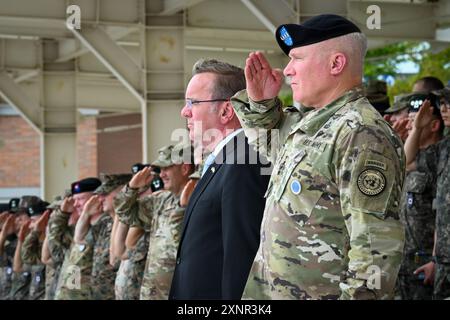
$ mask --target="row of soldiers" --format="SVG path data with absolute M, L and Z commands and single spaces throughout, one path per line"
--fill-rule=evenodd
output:
M 201 171 L 193 165 L 193 151 L 190 146 L 178 145 L 161 148 L 152 166 L 139 167 L 134 176 L 128 174 L 102 175 L 101 180 L 93 177 L 74 182 L 61 198 L 56 199 L 50 204 L 36 197 L 28 196 L 10 201 L 8 210 L 0 215 L 0 299 L 167 299 L 172 278 L 185 207 Z M 449 226 L 448 212 L 449 194 L 449 139 L 444 127 L 450 127 L 450 90 L 435 78 L 427 77 L 416 82 L 411 94 L 397 96 L 393 106 L 384 110 L 385 117 L 405 143 L 407 173 L 404 185 L 400 216 L 406 231 L 403 259 L 397 283 L 397 291 L 400 299 L 441 299 L 450 296 L 450 256 L 448 252 Z M 156 191 L 149 188 L 155 180 L 155 167 L 161 168 L 160 177 L 165 190 Z
M 43 300 L 98 300 L 167 299 L 175 266 L 175 258 L 186 204 L 202 169 L 193 164 L 193 151 L 190 145 L 180 144 L 161 148 L 158 152 L 158 158 L 149 166 L 133 166 L 134 176 L 126 174 L 101 175 L 100 179 L 92 177 L 73 182 L 62 197 L 58 197 L 50 204 L 35 196 L 25 196 L 10 200 L 8 210 L 0 214 L 0 299 L 13 300 Z
M 400 219 L 405 229 L 405 244 L 403 252 L 403 258 L 397 281 L 397 298 L 405 300 L 417 300 L 444 299 L 450 297 L 450 277 L 449 208 L 450 198 L 449 169 L 450 165 L 449 161 L 450 141 L 449 133 L 450 123 L 450 86 L 445 87 L 439 79 L 432 77 L 426 77 L 418 80 L 414 85 L 411 93 L 400 95 L 395 97 L 394 105 L 384 111 L 386 120 L 390 122 L 392 126 L 404 143 L 406 158 L 406 173 L 401 201 Z

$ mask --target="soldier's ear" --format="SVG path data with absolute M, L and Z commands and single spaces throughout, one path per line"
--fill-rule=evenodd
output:
M 330 60 L 330 71 L 331 75 L 338 75 L 342 73 L 344 69 L 344 68 L 347 64 L 347 58 L 344 53 L 338 52 L 331 55 Z

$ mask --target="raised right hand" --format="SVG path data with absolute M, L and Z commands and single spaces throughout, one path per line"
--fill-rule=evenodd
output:
M 40 233 L 44 233 L 50 216 L 50 210 L 46 210 L 36 222 L 34 228 L 34 230 Z
M 142 188 L 150 184 L 150 183 L 153 178 L 152 170 L 151 167 L 145 167 L 145 168 L 135 174 L 132 178 L 129 183 L 129 187 L 135 189 L 137 189 Z
M 417 129 L 422 129 L 430 124 L 433 119 L 432 117 L 433 113 L 433 108 L 429 100 L 425 100 L 425 101 L 420 108 L 416 115 L 414 119 L 414 124 L 413 122 L 414 127 L 419 128 Z
M 254 101 L 259 101 L 273 98 L 277 96 L 281 88 L 283 79 L 283 75 L 281 69 L 272 69 L 269 63 L 261 52 L 251 52 L 246 60 L 245 72 L 247 93 L 249 98 Z
M 31 220 L 27 220 L 21 227 L 18 236 L 19 241 L 22 242 L 24 241 L 30 230 L 30 226 Z
M 74 210 L 74 205 L 75 201 L 72 197 L 68 197 L 63 200 L 63 201 L 60 208 L 62 212 L 68 213 L 72 213 Z

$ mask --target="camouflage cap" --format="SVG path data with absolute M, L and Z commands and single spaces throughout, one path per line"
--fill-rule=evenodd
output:
M 442 97 L 448 102 L 450 102 L 450 86 L 446 86 L 445 88 L 439 90 L 433 91 L 432 92 L 432 93 L 441 98 Z
M 52 202 L 47 206 L 47 209 L 54 209 L 52 210 L 59 208 L 62 203 L 63 199 L 61 196 L 56 196 Z
M 396 112 L 409 108 L 409 103 L 408 105 L 410 95 L 408 94 L 402 94 L 394 97 L 394 102 L 393 106 L 392 106 L 386 110 L 385 109 L 385 113 L 392 113 Z
M 194 154 L 193 146 L 190 144 L 186 144 L 180 143 L 174 146 L 172 145 L 166 146 L 158 150 L 158 158 L 151 164 L 159 167 L 168 167 L 173 165 L 185 163 L 189 163 L 193 164 L 194 162 L 193 158 Z
M 116 189 L 120 186 L 124 185 L 128 183 L 132 177 L 132 174 L 106 174 L 102 173 L 100 176 L 102 183 L 94 192 L 94 194 L 104 194 L 102 195 L 108 194 Z

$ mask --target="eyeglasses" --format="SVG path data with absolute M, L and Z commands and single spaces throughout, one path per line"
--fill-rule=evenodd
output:
M 186 99 L 185 102 L 186 106 L 190 109 L 192 109 L 193 105 L 205 102 L 216 102 L 220 101 L 224 102 L 230 100 L 228 99 L 218 99 L 204 100 L 200 100 Z

